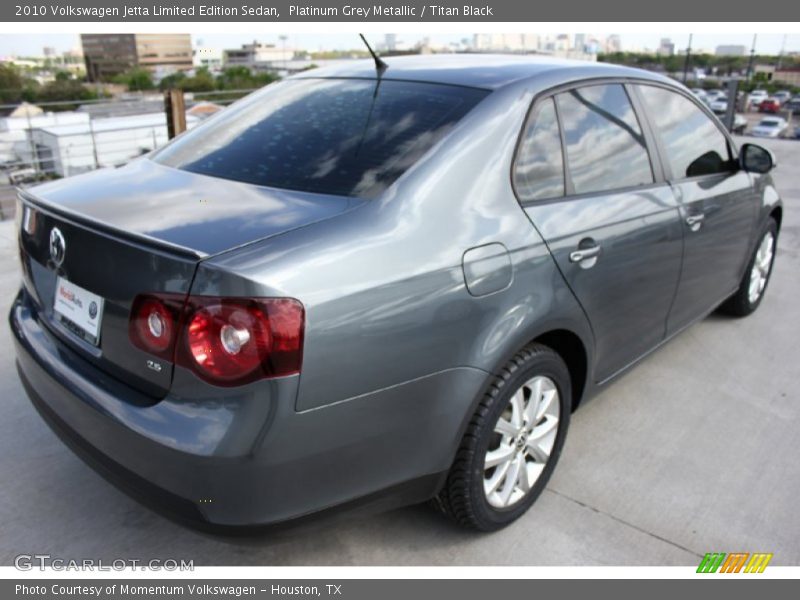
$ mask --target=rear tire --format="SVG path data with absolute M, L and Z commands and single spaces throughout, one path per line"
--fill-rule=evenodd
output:
M 567 432 L 571 408 L 571 392 L 569 371 L 561 357 L 551 349 L 540 344 L 531 344 L 516 354 L 494 379 L 469 423 L 442 491 L 434 500 L 434 505 L 462 526 L 483 531 L 493 531 L 508 525 L 526 512 L 543 490 L 558 460 Z
M 754 312 L 760 304 L 764 296 L 771 274 L 777 247 L 778 229 L 775 219 L 769 217 L 745 271 L 737 291 L 720 306 L 720 312 L 738 317 L 744 317 Z

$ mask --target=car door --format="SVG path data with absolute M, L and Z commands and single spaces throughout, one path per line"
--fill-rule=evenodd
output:
M 668 320 L 668 333 L 673 333 L 712 309 L 737 289 L 746 263 L 757 217 L 757 202 L 750 175 L 739 168 L 731 142 L 718 123 L 690 97 L 674 90 L 652 85 L 638 85 L 633 93 L 639 93 L 652 125 L 664 166 L 666 177 L 672 186 L 679 204 L 685 240 L 680 282 Z
M 595 337 L 595 381 L 606 379 L 663 341 L 667 316 L 678 282 L 682 248 L 681 226 L 676 200 L 649 148 L 653 142 L 649 132 L 639 121 L 625 86 L 620 83 L 601 83 L 566 89 L 535 101 L 519 145 L 513 175 L 515 190 L 528 216 L 547 243 L 553 258 L 587 315 Z

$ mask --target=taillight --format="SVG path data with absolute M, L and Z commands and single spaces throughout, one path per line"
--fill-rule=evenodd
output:
M 173 360 L 173 347 L 177 326 L 177 321 L 181 307 L 181 303 L 172 297 L 159 297 L 152 295 L 143 295 L 137 297 L 133 303 L 129 325 L 129 335 L 132 343 L 140 349 L 166 360 Z
M 295 374 L 301 372 L 304 326 L 304 309 L 300 302 L 287 298 L 224 298 L 193 296 L 187 299 L 182 310 L 176 312 L 173 300 L 149 295 L 138 297 L 134 303 L 130 329 L 132 342 L 139 348 L 188 368 L 210 383 L 222 386 L 241 385 L 258 379 Z

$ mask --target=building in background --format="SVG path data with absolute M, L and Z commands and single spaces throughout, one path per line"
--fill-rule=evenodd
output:
M 224 62 L 224 51 L 220 48 L 209 47 L 202 45 L 199 40 L 197 45 L 193 50 L 193 66 L 196 68 L 205 68 L 211 71 L 216 71 L 222 69 Z
M 660 44 L 657 50 L 657 54 L 660 56 L 673 56 L 675 53 L 675 45 L 670 38 L 663 38 L 660 40 Z
M 240 49 L 224 49 L 224 63 L 225 67 L 243 66 L 255 71 L 268 71 L 282 68 L 281 63 L 286 63 L 294 57 L 295 50 L 284 45 L 279 46 L 274 44 L 254 42 L 242 45 Z
M 157 76 L 164 76 L 173 72 L 193 69 L 193 55 L 190 34 L 81 34 L 81 41 L 87 76 L 90 81 L 103 81 L 137 67 L 146 68 Z
M 36 127 L 30 130 L 31 142 L 36 152 L 39 170 L 63 177 L 74 175 L 100 168 L 121 165 L 168 142 L 168 134 L 165 112 L 151 114 L 91 120 L 87 118 L 81 123 Z M 187 129 L 194 126 L 200 121 L 196 116 L 186 115 Z
M 781 68 L 774 71 L 772 78 L 775 81 L 792 86 L 796 86 L 800 87 L 800 68 Z
M 718 56 L 745 56 L 747 50 L 746 46 L 742 45 L 718 45 L 715 50 L 714 54 Z

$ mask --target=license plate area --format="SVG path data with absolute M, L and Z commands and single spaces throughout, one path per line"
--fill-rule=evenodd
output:
M 53 308 L 56 319 L 71 332 L 93 346 L 99 345 L 104 303 L 103 298 L 73 283 L 62 277 L 57 277 Z

